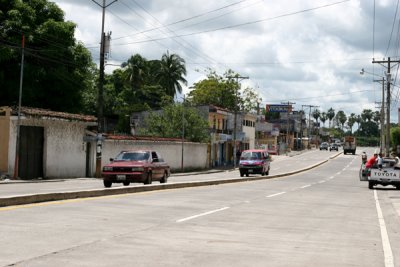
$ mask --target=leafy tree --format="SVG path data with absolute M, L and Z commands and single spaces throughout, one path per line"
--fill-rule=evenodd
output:
M 394 148 L 398 148 L 396 147 L 400 145 L 400 127 L 396 126 L 398 127 L 394 127 L 390 129 L 391 143 Z
M 239 75 L 231 70 L 229 70 L 222 76 L 218 75 L 215 71 L 210 69 L 206 79 L 200 81 L 194 84 L 193 89 L 188 96 L 189 101 L 195 106 L 200 105 L 213 105 L 233 111 L 237 108 L 240 110 L 248 112 L 256 110 L 257 106 L 261 102 L 261 98 L 253 88 L 247 87 L 243 91 L 239 91 L 240 85 L 235 77 L 239 77 Z
M 122 67 L 124 68 L 124 77 L 125 81 L 133 91 L 139 91 L 142 87 L 144 84 L 148 74 L 148 67 L 147 60 L 140 55 L 136 54 L 130 57 L 127 62 L 122 63 Z
M 182 131 L 184 126 L 184 138 L 194 142 L 207 142 L 209 138 L 208 128 L 209 129 L 208 121 L 202 117 L 196 109 L 184 106 L 180 103 L 166 105 L 161 112 L 151 112 L 149 116 L 145 120 L 145 127 L 138 130 L 140 135 L 141 134 L 161 137 L 180 138 L 182 137 Z
M 327 117 L 329 121 L 329 127 L 331 127 L 331 122 L 335 116 L 335 112 L 333 108 L 331 108 L 327 111 L 326 115 L 327 113 Z
M 88 86 L 92 86 L 93 74 L 93 65 L 90 53 L 85 47 L 74 39 L 75 24 L 71 22 L 64 22 L 64 12 L 55 4 L 46 0 L 24 1 L 20 0 L 6 1 L 2 0 L 0 7 L 0 19 L 1 23 L 0 32 L 0 105 L 12 105 L 18 103 L 20 75 L 21 49 L 22 34 L 25 36 L 23 89 L 22 100 L 23 105 L 70 112 L 81 112 L 83 100 L 81 92 L 87 90 Z

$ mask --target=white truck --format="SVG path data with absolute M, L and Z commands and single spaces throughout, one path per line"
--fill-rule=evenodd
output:
M 346 136 L 344 137 L 343 148 L 344 154 L 351 153 L 354 155 L 355 155 L 356 151 L 356 138 L 353 136 Z
M 366 172 L 368 183 L 368 188 L 372 190 L 375 185 L 382 185 L 384 186 L 391 185 L 396 187 L 396 189 L 400 190 L 400 166 L 398 166 L 396 160 L 391 158 L 383 158 L 383 166 L 380 170 L 377 166 L 370 169 Z

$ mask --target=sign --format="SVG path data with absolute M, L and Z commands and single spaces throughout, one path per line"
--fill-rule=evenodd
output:
M 278 105 L 280 104 L 275 105 L 271 105 L 267 104 L 266 107 L 266 112 L 285 113 L 290 112 L 288 113 L 292 112 L 292 105 Z

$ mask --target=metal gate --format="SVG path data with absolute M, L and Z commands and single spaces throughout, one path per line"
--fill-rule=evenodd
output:
M 18 174 L 21 179 L 34 179 L 39 177 L 43 177 L 43 155 L 44 133 L 44 127 L 24 126 L 20 126 L 20 138 L 19 157 L 19 161 Z

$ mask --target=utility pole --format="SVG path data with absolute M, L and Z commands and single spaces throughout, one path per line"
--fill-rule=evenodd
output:
M 389 56 L 387 60 L 383 60 L 379 61 L 373 60 L 372 63 L 387 64 L 387 68 L 386 75 L 387 83 L 386 108 L 386 122 L 385 151 L 385 156 L 388 157 L 390 156 L 390 107 L 391 95 L 390 91 L 391 77 L 391 71 L 390 73 L 391 67 L 391 63 L 400 63 L 400 61 L 398 60 L 391 60 Z
M 385 129 L 384 125 L 385 115 L 385 79 L 383 76 L 381 80 L 372 80 L 375 82 L 382 82 L 382 99 L 380 111 L 380 125 L 381 129 L 380 144 L 380 153 L 383 153 L 383 149 L 385 145 Z
M 182 112 L 182 129 L 181 146 L 181 170 L 183 173 L 184 169 L 184 144 L 185 126 L 185 95 L 183 95 Z
M 23 33 L 22 37 L 21 48 L 21 59 L 20 80 L 19 92 L 18 111 L 17 127 L 16 142 L 16 150 L 15 155 L 14 172 L 13 179 L 17 179 L 18 178 L 19 164 L 19 157 L 20 137 L 20 126 L 21 114 L 22 94 L 23 77 L 24 63 L 24 48 L 25 38 Z
M 292 105 L 296 104 L 296 103 L 288 101 L 289 102 L 281 102 L 282 104 L 287 105 L 287 123 L 286 140 L 286 154 L 288 153 L 289 147 L 289 125 L 290 127 L 289 123 L 290 123 L 289 117 L 290 109 L 290 105 Z
M 104 131 L 104 127 L 103 108 L 104 104 L 103 89 L 104 84 L 105 50 L 105 35 L 104 31 L 105 13 L 105 9 L 109 6 L 116 2 L 118 0 L 115 0 L 110 3 L 106 5 L 106 0 L 103 0 L 102 5 L 98 3 L 94 0 L 91 0 L 96 4 L 102 8 L 102 21 L 101 32 L 100 55 L 99 72 L 98 95 L 98 110 L 97 114 L 98 118 L 98 133 L 97 137 L 96 158 L 96 177 L 101 177 L 101 162 L 102 154 L 101 150 L 102 134 Z
M 237 150 L 236 145 L 236 136 L 237 122 L 237 118 L 238 92 L 240 88 L 239 87 L 239 79 L 243 80 L 244 79 L 249 79 L 249 77 L 248 76 L 244 76 L 234 75 L 236 76 L 226 77 L 229 78 L 235 78 L 237 87 L 235 89 L 235 99 L 234 116 L 233 143 L 233 159 L 234 163 L 233 165 L 235 169 L 236 167 L 236 160 L 237 162 L 236 155 Z
M 309 114 L 308 125 L 309 123 L 308 128 L 308 149 L 312 148 L 311 147 L 311 108 L 315 107 L 316 108 L 320 106 L 308 105 L 302 105 L 302 109 L 304 107 L 308 107 L 309 109 Z

